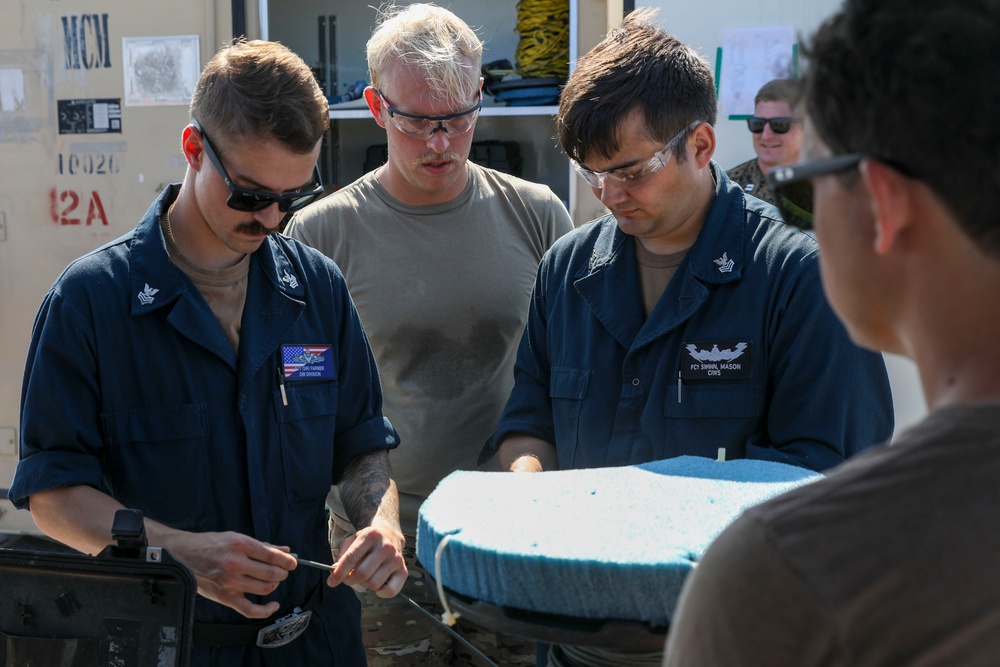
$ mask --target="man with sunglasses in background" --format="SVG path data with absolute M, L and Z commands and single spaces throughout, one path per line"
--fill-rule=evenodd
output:
M 403 445 L 390 456 L 399 488 L 410 578 L 403 592 L 426 607 L 441 610 L 414 553 L 418 507 L 443 477 L 456 470 L 476 468 L 478 451 L 494 428 L 512 384 L 512 369 L 538 261 L 554 241 L 573 227 L 568 212 L 549 188 L 469 162 L 473 133 L 482 103 L 482 43 L 473 30 L 452 12 L 427 3 L 385 9 L 366 47 L 371 84 L 363 93 L 376 123 L 387 131 L 388 162 L 293 217 L 285 233 L 323 251 L 341 266 L 372 345 L 383 384 L 386 414 L 398 431 Z M 384 600 L 363 592 L 363 623 L 370 667 L 436 664 L 483 664 L 439 625 L 400 599 Z M 494 661 L 505 665 L 534 664 L 534 644 L 488 632 L 460 619 L 458 628 Z M 355 530 L 335 493 L 330 500 L 334 536 Z
M 190 104 L 191 122 L 181 133 L 181 149 L 188 166 L 182 184 L 167 187 L 132 232 L 71 263 L 46 296 L 34 326 L 23 388 L 21 457 L 9 496 L 19 508 L 29 507 L 38 526 L 49 535 L 81 551 L 96 554 L 112 541 L 113 515 L 124 506 L 143 511 L 149 544 L 163 547 L 192 570 L 198 583 L 192 665 L 337 665 L 364 664 L 355 584 L 387 597 L 398 593 L 406 577 L 396 491 L 390 476 L 388 452 L 399 440 L 383 413 L 377 368 L 340 271 L 319 252 L 276 234 L 282 218 L 314 200 L 323 191 L 316 165 L 329 107 L 306 63 L 275 42 L 239 41 L 221 50 L 201 73 Z M 300 566 L 296 557 L 329 561 L 325 500 L 334 483 L 359 533 L 341 546 L 341 558 L 331 574 Z
M 716 457 L 722 447 L 727 459 L 750 458 L 787 463 L 822 471 L 892 434 L 893 416 L 888 380 L 881 356 L 855 347 L 829 308 L 819 283 L 816 240 L 781 222 L 775 208 L 743 193 L 711 159 L 715 148 L 716 95 L 711 68 L 695 51 L 652 24 L 656 11 L 639 8 L 580 60 L 561 94 L 557 123 L 561 146 L 611 213 L 562 237 L 542 259 L 515 368 L 515 386 L 484 456 L 498 451 L 503 470 L 532 471 L 629 465 L 684 455 Z M 565 665 L 566 654 L 586 651 L 581 647 L 552 647 Z
M 754 115 L 747 119 L 748 128 L 751 133 L 756 157 L 728 170 L 726 175 L 748 194 L 770 203 L 775 203 L 774 197 L 766 181 L 766 175 L 776 166 L 798 162 L 802 135 L 802 120 L 794 115 L 799 93 L 799 84 L 796 80 L 775 79 L 762 86 L 755 97 Z
M 830 476 L 747 511 L 716 540 L 688 580 L 668 642 L 666 665 L 679 667 L 796 665 L 979 667 L 997 665 L 1000 654 L 1000 530 L 1000 319 L 996 305 L 1000 284 L 1000 124 L 1000 81 L 993 72 L 1000 59 L 1000 0 L 850 0 L 820 27 L 803 52 L 807 60 L 803 162 L 773 171 L 777 192 L 798 183 L 813 191 L 815 233 L 822 249 L 820 264 L 825 294 L 855 341 L 866 347 L 908 356 L 915 361 L 930 412 L 922 422 L 831 472 Z

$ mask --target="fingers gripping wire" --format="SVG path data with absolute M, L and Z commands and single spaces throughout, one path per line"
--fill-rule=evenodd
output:
M 447 535 L 442 540 L 438 547 L 435 557 L 435 576 L 437 580 L 438 592 L 445 610 L 441 618 L 422 607 L 406 595 L 401 592 L 396 595 L 442 627 L 448 632 L 468 650 L 481 659 L 488 667 L 500 667 L 451 627 L 459 617 L 458 613 L 452 612 L 443 592 L 443 587 L 440 582 L 440 554 L 451 535 Z M 334 566 L 300 558 L 293 553 L 299 564 L 310 567 L 329 571 L 333 570 Z

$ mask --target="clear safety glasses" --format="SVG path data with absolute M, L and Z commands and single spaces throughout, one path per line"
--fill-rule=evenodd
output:
M 471 130 L 477 119 L 482 106 L 482 92 L 479 90 L 479 98 L 475 106 L 467 110 L 453 114 L 441 116 L 424 116 L 405 113 L 395 109 L 380 91 L 375 90 L 388 110 L 391 121 L 398 130 L 407 135 L 422 140 L 429 140 L 437 131 L 444 131 L 451 138 L 463 135 Z
M 588 169 L 575 161 L 571 161 L 578 174 L 594 188 L 603 189 L 605 181 L 610 181 L 621 187 L 629 188 L 639 186 L 650 176 L 666 166 L 670 159 L 673 145 L 702 123 L 695 121 L 679 132 L 660 150 L 653 154 L 647 162 L 640 161 L 635 164 L 603 172 L 599 172 Z

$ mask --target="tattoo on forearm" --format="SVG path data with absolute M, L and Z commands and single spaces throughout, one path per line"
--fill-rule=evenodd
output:
M 370 525 L 374 518 L 380 513 L 389 513 L 393 517 L 398 517 L 398 500 L 391 491 L 391 468 L 387 451 L 383 450 L 356 459 L 348 465 L 338 485 L 342 501 L 349 520 L 359 530 Z

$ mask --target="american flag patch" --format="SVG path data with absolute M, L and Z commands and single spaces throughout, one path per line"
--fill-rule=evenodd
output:
M 281 345 L 284 378 L 288 380 L 303 379 L 331 379 L 336 377 L 333 361 L 332 345 Z

